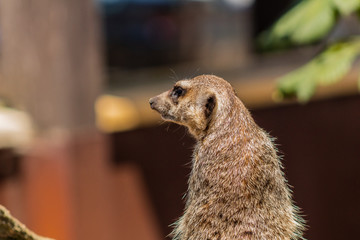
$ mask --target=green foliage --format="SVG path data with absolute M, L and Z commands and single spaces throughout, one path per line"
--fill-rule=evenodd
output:
M 311 43 L 319 40 L 328 34 L 336 22 L 339 16 L 348 15 L 356 11 L 360 8 L 360 0 L 305 0 L 301 1 L 286 13 L 274 24 L 270 30 L 260 35 L 259 40 L 259 44 L 262 49 L 284 48 L 293 45 L 299 45 Z
M 341 79 L 350 69 L 355 58 L 360 55 L 360 37 L 357 37 L 345 42 L 341 42 L 333 44 L 326 50 L 318 56 L 302 67 L 290 73 L 279 79 L 278 88 L 280 95 L 285 97 L 287 96 L 296 95 L 300 101 L 308 101 L 313 94 L 317 85 L 326 85 L 331 84 Z
M 339 17 L 349 15 L 356 12 L 360 18 L 360 0 L 302 0 L 285 14 L 274 24 L 270 30 L 259 36 L 259 45 L 264 49 L 271 49 L 282 48 L 294 45 L 299 45 L 311 43 L 318 41 L 326 36 L 335 24 Z M 296 95 L 300 101 L 308 101 L 315 91 L 317 85 L 324 85 L 331 84 L 341 79 L 350 69 L 354 60 L 360 55 L 360 37 L 354 37 L 347 41 L 335 43 L 318 56 L 300 68 L 286 75 L 279 80 L 278 87 L 278 91 L 282 97 Z M 360 77 L 359 79 L 359 90 L 360 88 Z
M 259 39 L 260 46 L 264 49 L 281 48 L 291 45 L 296 45 L 314 42 L 327 34 L 335 23 L 335 15 L 331 5 L 327 2 L 330 0 L 304 0 L 299 3 L 282 16 L 273 26 L 269 31 L 262 34 Z
M 351 14 L 351 13 L 356 11 L 360 6 L 360 0 L 332 0 L 332 2 L 335 7 L 340 13 L 342 15 L 347 15 Z

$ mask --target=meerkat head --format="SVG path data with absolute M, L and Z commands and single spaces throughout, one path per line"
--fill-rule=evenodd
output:
M 229 83 L 222 79 L 211 75 L 203 75 L 190 79 L 186 79 L 177 82 L 172 89 L 150 99 L 149 101 L 151 108 L 159 112 L 164 120 L 174 122 L 186 126 L 195 138 L 201 138 L 206 132 L 208 130 L 221 102 L 219 98 L 224 99 L 220 96 L 230 89 L 230 92 L 234 93 Z

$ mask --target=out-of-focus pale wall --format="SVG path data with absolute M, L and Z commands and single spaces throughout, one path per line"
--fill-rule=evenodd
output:
M 70 0 L 49 1 L 45 0 L 13 0 L 0 2 L 0 26 L 1 32 L 0 55 L 0 94 L 9 99 L 16 106 L 28 111 L 35 120 L 37 125 L 42 128 L 57 127 L 73 128 L 84 125 L 92 125 L 94 121 L 93 106 L 94 99 L 100 94 L 102 87 L 103 74 L 99 28 L 99 17 L 93 1 L 87 0 L 76 1 Z

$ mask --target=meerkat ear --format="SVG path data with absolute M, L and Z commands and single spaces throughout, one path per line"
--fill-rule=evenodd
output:
M 206 101 L 205 108 L 205 114 L 206 118 L 209 118 L 211 115 L 216 105 L 216 99 L 215 95 L 211 95 L 209 96 L 208 96 Z

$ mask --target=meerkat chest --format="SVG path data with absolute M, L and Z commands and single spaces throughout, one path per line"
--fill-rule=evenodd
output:
M 192 191 L 195 197 L 200 195 L 205 196 L 209 198 L 216 197 L 220 195 L 234 195 L 238 196 L 241 195 L 242 181 L 241 182 L 242 174 L 240 165 L 233 162 L 233 160 L 228 158 L 228 156 L 219 154 L 214 156 L 210 154 L 204 154 L 200 151 L 198 154 L 194 154 L 193 166 L 189 181 L 189 190 Z

